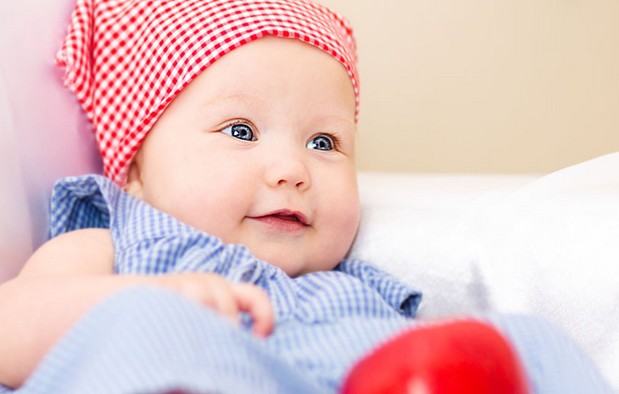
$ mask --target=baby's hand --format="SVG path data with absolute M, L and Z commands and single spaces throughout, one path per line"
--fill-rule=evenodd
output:
M 210 273 L 187 273 L 183 274 L 164 275 L 157 278 L 159 283 L 166 287 L 177 291 L 189 298 L 211 308 L 229 318 L 238 324 L 240 312 L 246 312 L 253 318 L 253 332 L 257 335 L 264 337 L 269 335 L 272 331 L 274 323 L 273 308 L 267 295 L 260 287 L 250 284 L 234 284 L 219 275 Z

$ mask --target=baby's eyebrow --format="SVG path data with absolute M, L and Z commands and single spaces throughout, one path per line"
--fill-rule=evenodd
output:
M 344 127 L 348 127 L 356 130 L 356 124 L 354 120 L 354 116 L 350 114 L 335 112 L 333 113 L 327 114 L 320 116 L 316 118 L 317 122 L 321 123 L 338 125 Z
M 247 105 L 257 105 L 261 103 L 261 100 L 256 96 L 247 93 L 241 92 L 236 92 L 228 94 L 219 95 L 207 101 L 204 105 L 208 106 L 213 105 L 223 105 L 230 102 L 235 103 L 241 102 Z
M 258 111 L 266 110 L 269 104 L 259 96 L 250 93 L 239 91 L 234 92 L 214 95 L 202 104 L 206 108 L 220 108 L 224 109 L 228 106 L 235 106 L 235 108 L 255 109 Z M 349 129 L 354 132 L 356 129 L 356 124 L 353 114 L 341 113 L 339 111 L 333 112 L 327 113 L 314 117 L 314 122 L 324 125 L 328 125 L 343 130 Z

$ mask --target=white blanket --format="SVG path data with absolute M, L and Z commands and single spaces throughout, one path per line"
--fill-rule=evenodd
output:
M 564 327 L 595 360 L 615 387 L 619 388 L 619 152 L 573 166 L 543 177 L 522 176 L 410 175 L 360 174 L 360 183 L 363 205 L 362 226 L 350 255 L 373 261 L 425 292 L 420 315 L 428 317 L 492 309 L 507 312 L 521 312 L 538 314 Z

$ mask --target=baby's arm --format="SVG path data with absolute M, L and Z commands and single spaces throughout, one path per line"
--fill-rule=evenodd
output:
M 216 274 L 193 273 L 155 276 L 133 275 L 113 275 L 114 260 L 112 239 L 108 230 L 98 229 L 85 229 L 64 234 L 49 241 L 33 255 L 16 278 L 0 285 L 0 382 L 11 387 L 19 387 L 58 339 L 82 316 L 100 300 L 122 289 L 141 284 L 165 287 L 179 292 L 236 320 L 240 310 L 250 313 L 254 320 L 254 332 L 260 335 L 266 335 L 272 330 L 273 316 L 271 305 L 265 293 L 256 286 L 244 284 L 232 284 Z

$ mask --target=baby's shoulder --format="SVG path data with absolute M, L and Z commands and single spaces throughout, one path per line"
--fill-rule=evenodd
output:
M 29 259 L 19 275 L 65 275 L 84 274 L 88 275 L 101 274 L 108 274 L 113 272 L 114 250 L 110 229 L 92 228 L 87 228 L 64 233 L 53 238 L 42 245 Z

